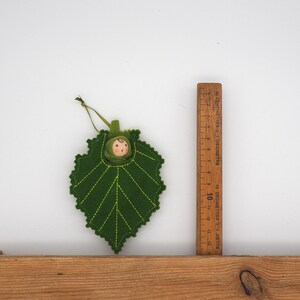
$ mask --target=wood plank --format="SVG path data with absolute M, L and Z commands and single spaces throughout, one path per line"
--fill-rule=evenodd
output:
M 125 257 L 119 256 L 109 257 L 28 257 L 0 256 L 0 299 L 87 299 L 101 299 L 105 298 L 126 299 L 180 299 L 184 298 L 195 299 L 249 299 L 249 295 L 254 299 L 299 299 L 300 291 L 300 257 L 270 257 L 206 256 L 174 257 Z
M 222 85 L 219 83 L 199 83 L 197 86 L 197 234 L 196 251 L 198 255 L 222 255 Z

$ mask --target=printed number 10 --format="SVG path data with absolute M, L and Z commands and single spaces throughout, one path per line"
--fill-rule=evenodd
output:
M 214 194 L 211 193 L 207 194 L 207 200 L 213 200 L 213 195 Z

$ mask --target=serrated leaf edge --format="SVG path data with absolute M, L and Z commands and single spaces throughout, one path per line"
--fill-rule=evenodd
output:
M 144 141 L 138 140 L 140 132 L 139 130 L 131 130 L 131 133 L 137 134 L 132 143 L 137 143 L 148 150 L 149 149 L 152 151 L 156 158 L 157 162 L 155 173 L 158 182 L 159 188 L 154 196 L 154 200 L 155 206 L 148 211 L 145 217 L 142 217 L 142 221 L 138 223 L 134 226 L 130 232 L 126 233 L 121 237 L 118 245 L 116 246 L 114 242 L 108 237 L 100 232 L 101 231 L 103 224 L 99 230 L 95 225 L 88 222 L 88 218 L 91 218 L 90 214 L 81 207 L 79 206 L 82 202 L 78 204 L 80 197 L 77 193 L 72 186 L 80 183 L 76 183 L 75 176 L 78 172 L 80 167 L 80 163 L 81 159 L 90 157 L 94 150 L 94 145 L 98 140 L 102 134 L 108 135 L 108 131 L 104 130 L 101 130 L 95 139 L 87 139 L 88 148 L 88 152 L 82 155 L 80 154 L 76 155 L 74 162 L 76 166 L 69 176 L 71 180 L 70 193 L 74 195 L 77 203 L 76 208 L 83 212 L 86 218 L 86 227 L 94 230 L 95 234 L 105 239 L 110 246 L 117 255 L 120 252 L 124 245 L 124 244 L 129 237 L 135 237 L 140 227 L 150 221 L 151 216 L 160 206 L 159 197 L 166 188 L 166 186 L 161 178 L 160 174 L 160 170 L 164 160 L 160 154 L 150 145 Z M 110 167 L 119 168 L 131 164 L 134 160 L 136 153 L 150 157 L 139 151 L 138 152 L 134 146 L 134 154 L 128 163 L 120 165 L 115 166 L 107 164 L 103 159 L 103 150 L 100 163 L 98 164 L 99 166 L 102 162 L 108 166 L 108 170 Z M 116 202 L 107 218 L 109 218 L 116 205 Z M 103 143 L 105 142 L 106 136 L 104 136 Z

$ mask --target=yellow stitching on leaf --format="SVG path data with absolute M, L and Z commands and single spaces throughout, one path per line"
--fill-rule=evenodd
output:
M 92 222 L 95 217 L 97 214 L 102 205 L 107 197 L 115 182 L 117 178 L 118 177 L 116 177 L 110 187 L 102 200 L 97 209 L 90 222 Z
M 115 243 L 115 247 L 117 247 L 118 235 L 118 215 L 119 211 L 118 206 L 118 186 L 119 172 L 119 168 L 117 168 L 117 173 L 116 180 L 117 178 L 116 189 L 116 230 Z
M 136 152 L 150 159 L 155 161 L 155 158 L 153 158 L 146 154 L 137 150 L 136 151 Z
M 87 194 L 84 199 L 79 203 L 82 204 L 94 189 L 96 186 L 100 181 L 106 173 L 110 167 L 108 166 L 104 173 L 102 174 L 94 185 L 91 189 Z
M 116 203 L 115 203 L 109 214 L 105 220 L 102 225 L 98 230 L 98 232 L 100 232 L 110 217 L 116 205 Z
M 91 140 L 91 142 L 90 144 L 92 145 L 87 154 L 80 155 L 79 159 L 78 157 L 77 165 L 75 167 L 74 178 L 73 178 L 76 182 L 76 178 L 75 178 L 78 173 L 78 172 L 80 168 L 80 164 L 82 159 L 86 159 L 90 157 L 92 155 L 94 148 L 93 150 L 94 144 L 95 144 L 99 141 L 97 141 L 98 137 L 97 136 L 95 139 Z M 102 143 L 102 147 L 103 149 L 103 144 L 105 139 L 105 135 L 104 133 L 104 138 Z M 100 137 L 101 139 L 101 136 Z
M 135 180 L 132 176 L 126 169 L 122 167 L 122 168 L 129 176 L 132 180 L 137 186 L 147 199 L 155 206 L 156 206 L 156 205 L 143 190 Z
M 149 178 L 153 180 L 153 182 L 154 182 L 158 185 L 159 185 L 156 180 L 143 169 L 138 163 L 134 161 L 135 164 L 146 174 Z
M 85 180 L 88 176 L 102 164 L 102 161 L 100 161 L 100 163 L 95 166 L 91 171 L 78 182 L 74 187 L 75 188 Z
M 118 212 L 126 224 L 131 231 L 131 228 L 126 220 L 119 210 L 118 211 Z
M 119 184 L 119 187 L 121 191 L 125 197 L 129 202 L 132 206 L 141 219 L 144 221 L 144 219 L 140 214 L 135 206 L 131 201 L 124 191 L 123 190 Z
M 142 223 L 143 225 L 143 222 L 141 221 L 137 223 L 136 223 L 133 229 L 134 230 L 139 228 Z M 126 235 L 128 235 L 127 231 L 120 239 L 119 244 L 118 242 L 118 246 L 120 245 L 123 239 Z M 146 215 L 147 215 L 156 207 L 152 207 L 147 213 Z M 148 216 L 148 220 L 149 222 L 149 218 Z

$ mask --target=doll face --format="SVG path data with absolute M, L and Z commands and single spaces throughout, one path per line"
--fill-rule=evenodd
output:
M 113 143 L 112 148 L 113 154 L 120 157 L 126 155 L 128 152 L 128 145 L 126 141 L 122 139 L 118 139 Z

